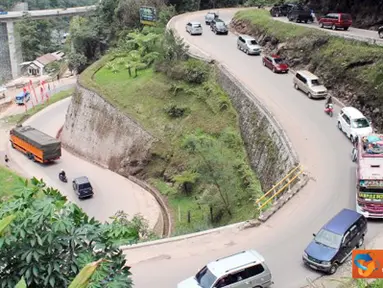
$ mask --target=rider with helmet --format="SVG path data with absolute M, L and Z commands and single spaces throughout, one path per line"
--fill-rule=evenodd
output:
M 331 104 L 333 104 L 332 97 L 330 94 L 329 96 L 326 100 L 325 107 L 326 109 L 330 107 L 328 106 Z
M 66 176 L 66 174 L 64 170 L 62 168 L 59 174 L 60 177 L 65 178 Z

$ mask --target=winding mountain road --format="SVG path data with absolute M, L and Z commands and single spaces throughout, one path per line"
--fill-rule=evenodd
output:
M 131 265 L 135 287 L 142 288 L 150 287 L 163 288 L 175 287 L 178 282 L 192 275 L 206 263 L 220 257 L 246 249 L 253 248 L 263 254 L 273 274 L 275 283 L 273 288 L 295 288 L 307 285 L 306 277 L 314 279 L 322 275 L 309 269 L 302 265 L 301 255 L 305 247 L 312 238 L 312 234 L 344 207 L 355 209 L 355 167 L 350 158 L 352 146 L 350 142 L 336 127 L 336 117 L 331 118 L 323 113 L 324 101 L 309 100 L 305 95 L 293 89 L 292 74 L 278 75 L 262 66 L 261 57 L 248 55 L 236 49 L 236 36 L 230 33 L 226 36 L 218 36 L 211 32 L 209 28 L 203 24 L 203 36 L 191 36 L 185 32 L 185 23 L 193 20 L 203 23 L 206 10 L 177 16 L 171 24 L 186 41 L 192 45 L 191 49 L 203 51 L 219 62 L 226 65 L 233 74 L 243 82 L 269 109 L 276 117 L 285 129 L 299 155 L 301 162 L 314 179 L 308 185 L 269 220 L 258 228 L 243 230 L 236 228 L 229 228 L 206 235 L 175 242 L 140 248 L 126 250 L 127 261 Z M 383 226 L 382 222 L 370 221 L 366 243 L 371 240 Z M 237 9 L 220 10 L 220 17 L 228 23 Z M 337 106 L 335 112 L 340 111 Z
M 157 202 L 153 196 L 138 185 L 131 181 L 109 170 L 93 164 L 70 153 L 62 148 L 62 155 L 61 159 L 49 165 L 43 165 L 28 160 L 26 156 L 18 151 L 11 148 L 9 143 L 6 151 L 10 157 L 12 167 L 27 177 L 32 177 L 43 178 L 48 185 L 57 188 L 72 202 L 77 204 L 90 216 L 102 221 L 110 221 L 109 217 L 113 216 L 118 210 L 123 211 L 131 216 L 137 213 L 141 213 L 149 222 L 149 227 L 154 227 L 161 215 L 161 211 Z M 55 138 L 58 131 L 64 123 L 66 112 L 72 98 L 67 98 L 49 106 L 26 121 L 23 125 L 29 125 Z M 94 189 L 94 198 L 83 200 L 79 200 L 72 189 L 71 180 L 80 176 L 87 176 L 90 180 Z M 58 178 L 59 169 L 64 169 L 68 177 L 68 183 L 62 183 Z

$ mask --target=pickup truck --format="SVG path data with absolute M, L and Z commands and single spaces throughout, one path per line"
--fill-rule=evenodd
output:
M 208 12 L 205 16 L 205 23 L 206 25 L 210 25 L 211 21 L 215 19 L 219 18 L 219 16 L 218 12 Z
M 14 128 L 10 131 L 10 140 L 12 147 L 27 155 L 28 158 L 36 162 L 47 163 L 59 159 L 61 156 L 61 142 L 55 138 L 52 137 L 30 126 L 23 126 L 19 125 Z

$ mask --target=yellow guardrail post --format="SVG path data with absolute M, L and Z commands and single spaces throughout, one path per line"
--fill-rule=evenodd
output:
M 294 168 L 283 178 L 278 182 L 262 196 L 256 200 L 256 204 L 258 207 L 258 211 L 259 209 L 262 213 L 262 208 L 264 208 L 268 203 L 274 199 L 283 192 L 286 188 L 290 191 L 291 187 L 291 183 L 299 176 L 303 173 L 303 170 L 301 165 L 299 165 Z M 276 190 L 285 180 L 289 180 L 282 187 L 277 190 Z M 263 204 L 262 201 L 263 200 L 271 194 L 271 192 L 274 192 Z

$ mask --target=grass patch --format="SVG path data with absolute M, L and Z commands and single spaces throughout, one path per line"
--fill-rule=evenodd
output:
M 4 197 L 7 198 L 17 192 L 21 185 L 20 176 L 13 172 L 7 168 L 2 166 L 0 166 L 0 184 L 1 182 L 0 189 L 0 200 L 4 202 Z
M 74 92 L 75 88 L 71 88 L 73 89 L 64 90 L 54 94 L 49 98 L 49 102 L 47 102 L 41 103 L 28 110 L 29 111 L 23 113 L 4 117 L 4 120 L 8 122 L 13 124 L 22 123 L 35 114 L 39 112 L 48 106 L 54 103 L 64 99 L 71 96 Z
M 383 127 L 383 123 L 380 119 L 380 112 L 383 108 L 383 47 L 359 41 L 354 41 L 331 35 L 325 31 L 273 20 L 268 11 L 252 9 L 237 12 L 233 20 L 234 25 L 240 22 L 249 24 L 246 31 L 250 31 L 257 36 L 267 36 L 277 39 L 276 43 L 285 42 L 285 47 L 279 50 L 280 54 L 292 60 L 291 64 L 293 68 L 308 67 L 313 72 L 322 78 L 328 88 L 333 90 L 335 95 L 340 98 L 344 98 L 356 107 L 365 111 L 379 109 L 371 113 L 371 118 L 378 118 L 374 124 L 379 127 Z
M 80 78 L 81 85 L 88 87 L 102 95 L 107 101 L 139 122 L 142 126 L 159 140 L 152 148 L 152 158 L 141 175 L 166 196 L 176 222 L 176 235 L 193 232 L 253 218 L 255 214 L 254 200 L 261 194 L 260 183 L 249 166 L 245 149 L 239 132 L 237 115 L 228 97 L 215 81 L 215 73 L 212 67 L 196 60 L 190 60 L 179 63 L 165 73 L 157 72 L 152 68 L 139 70 L 137 78 L 130 76 L 125 64 L 127 60 L 123 57 L 117 58 L 106 56 L 86 70 Z M 213 218 L 211 218 L 210 207 L 213 207 Z M 174 79 L 186 78 L 189 82 Z M 190 224 L 187 218 L 190 213 Z M 184 77 L 178 77 L 183 73 Z

